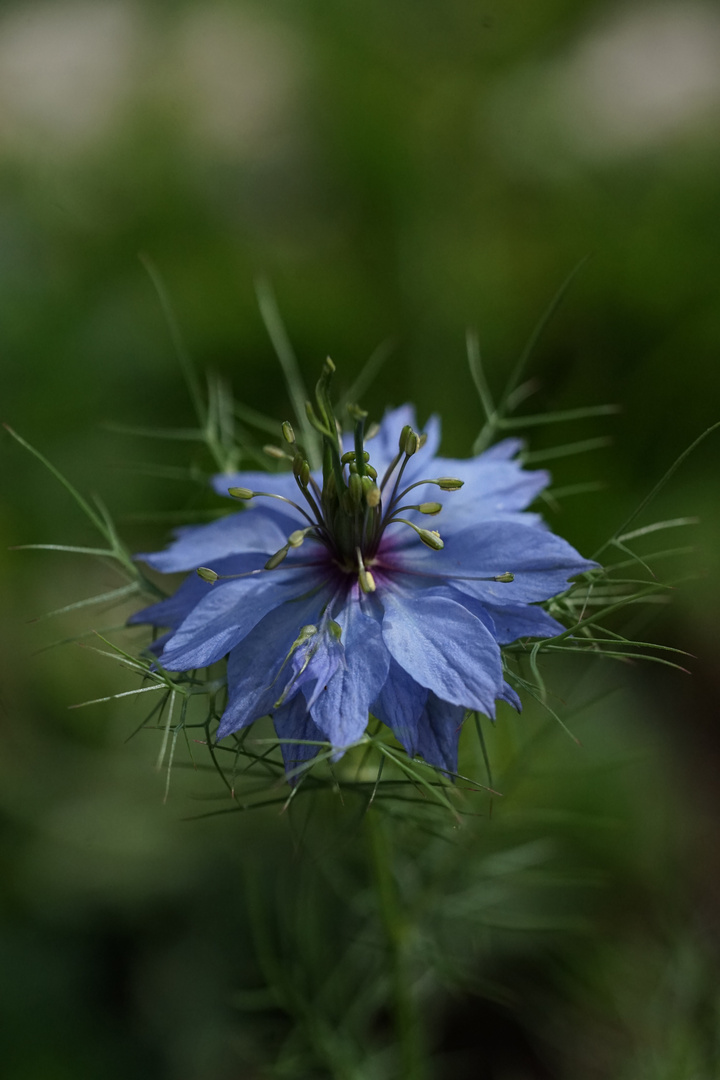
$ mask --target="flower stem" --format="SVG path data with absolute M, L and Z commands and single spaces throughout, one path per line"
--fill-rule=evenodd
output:
M 386 823 L 372 809 L 365 815 L 371 868 L 379 912 L 384 926 L 390 953 L 395 1026 L 403 1080 L 426 1080 L 427 1072 L 420 1013 L 412 989 L 407 950 L 408 924 L 401 905 L 392 865 L 392 846 Z

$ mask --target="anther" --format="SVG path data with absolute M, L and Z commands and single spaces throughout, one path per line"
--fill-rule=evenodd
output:
M 357 546 L 356 553 L 358 564 L 358 578 L 361 589 L 366 594 L 376 591 L 376 584 L 372 573 L 365 567 L 361 550 Z
M 196 572 L 200 578 L 210 584 L 214 584 L 219 579 L 219 575 L 211 569 L 206 567 L 198 567 Z
M 276 460 L 291 460 L 291 456 L 279 447 L 271 444 L 266 444 L 262 449 L 266 455 Z
M 508 571 L 493 577 L 493 581 L 504 583 L 509 583 L 514 581 L 515 575 L 511 572 Z
M 289 544 L 280 549 L 267 560 L 264 567 L 265 570 L 271 570 L 279 566 L 286 557 L 289 550 Z
M 442 504 L 435 502 L 426 502 L 421 504 L 420 504 L 415 507 L 420 513 L 428 515 L 437 515 L 442 509 Z
M 245 501 L 250 500 L 257 494 L 250 489 L 239 487 L 233 487 L 228 489 L 228 493 L 234 498 Z
M 456 478 L 446 477 L 442 477 L 434 481 L 443 491 L 452 491 L 459 490 L 464 485 L 464 481 Z
M 293 445 L 295 444 L 295 436 L 293 428 L 289 421 L 284 421 L 282 425 L 282 433 L 285 440 L 288 444 Z
M 432 549 L 435 550 L 442 550 L 444 547 L 444 543 L 436 530 L 419 529 L 418 534 L 422 542 Z

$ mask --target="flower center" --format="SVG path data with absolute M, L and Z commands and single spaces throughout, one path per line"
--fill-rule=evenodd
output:
M 415 488 L 434 483 L 446 492 L 462 488 L 462 481 L 453 478 L 421 479 L 402 489 L 402 479 L 409 461 L 425 444 L 426 436 L 417 434 L 410 425 L 405 425 L 400 433 L 397 452 L 380 480 L 364 445 L 377 431 L 365 431 L 367 413 L 358 406 L 350 405 L 348 411 L 354 423 L 352 450 L 344 451 L 340 426 L 336 421 L 329 395 L 329 383 L 336 368 L 329 358 L 325 363 L 316 390 L 316 404 L 307 403 L 307 418 L 322 437 L 322 485 L 312 476 L 307 456 L 296 440 L 291 423 L 283 422 L 282 432 L 288 451 L 275 450 L 274 454 L 290 458 L 295 479 L 305 506 L 271 492 L 256 492 L 243 488 L 229 488 L 230 495 L 243 500 L 264 496 L 290 503 L 309 524 L 290 533 L 285 545 L 266 562 L 265 569 L 270 570 L 280 565 L 291 549 L 310 541 L 324 545 L 336 565 L 343 573 L 355 576 L 364 592 L 375 591 L 375 582 L 371 571 L 385 527 L 393 523 L 402 523 L 412 529 L 422 542 L 434 550 L 442 550 L 443 542 L 437 531 L 422 528 L 400 514 L 409 510 L 433 517 L 443 509 L 439 502 L 403 503 L 405 496 Z

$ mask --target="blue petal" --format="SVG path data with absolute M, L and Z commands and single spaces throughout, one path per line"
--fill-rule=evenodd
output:
M 477 525 L 444 534 L 445 548 L 437 553 L 419 544 L 399 550 L 393 554 L 395 565 L 401 565 L 412 574 L 427 574 L 445 580 L 456 588 L 487 603 L 502 607 L 510 603 L 529 603 L 548 599 L 565 591 L 570 577 L 596 567 L 596 563 L 583 558 L 567 543 L 552 533 L 512 521 L 484 521 Z M 487 580 L 508 571 L 514 573 L 514 581 L 504 583 Z
M 325 737 L 315 724 L 307 711 L 303 695 L 298 695 L 291 701 L 274 712 L 273 721 L 278 739 L 283 740 L 308 740 L 312 742 L 325 742 Z M 314 758 L 323 748 L 317 745 L 305 745 L 295 742 L 280 743 L 286 771 L 290 773 L 306 762 Z M 290 777 L 290 783 L 296 783 L 300 778 L 300 772 Z
M 506 682 L 504 682 L 501 693 L 498 695 L 500 700 L 502 700 L 513 707 L 518 712 L 522 712 L 522 703 L 516 691 Z
M 418 722 L 417 752 L 430 764 L 453 773 L 457 773 L 458 748 L 459 738 L 465 713 L 464 708 L 449 703 L 437 697 L 434 693 L 430 693 Z
M 213 586 L 193 573 L 186 578 L 172 595 L 131 615 L 127 621 L 129 625 L 146 624 L 157 626 L 176 628 L 180 625 L 194 607 L 207 595 Z M 257 568 L 258 560 L 256 555 L 234 557 L 217 561 L 214 568 L 219 574 L 230 574 L 243 573 Z
M 500 441 L 487 449 L 477 456 L 476 461 L 485 463 L 491 461 L 504 461 L 512 458 L 525 446 L 523 438 L 511 437 Z
M 539 606 L 516 603 L 505 605 L 484 605 L 489 613 L 495 626 L 495 638 L 502 646 L 523 637 L 550 638 L 564 632 L 566 628 Z
M 309 686 L 305 693 L 308 709 L 312 708 L 319 695 L 338 669 L 345 666 L 345 651 L 341 642 L 329 627 L 329 620 L 325 619 L 324 623 L 312 637 L 303 642 L 293 653 L 290 663 L 290 677 L 278 700 L 285 701 L 291 698 L 302 685 Z M 314 691 L 310 691 L 310 683 L 315 685 Z
M 370 707 L 384 683 L 389 669 L 390 657 L 383 641 L 379 623 L 361 609 L 356 587 L 351 592 L 343 609 L 333 616 L 342 628 L 346 666 L 337 670 L 317 699 L 311 710 L 314 721 L 333 745 L 339 748 L 345 747 L 357 741 L 366 729 Z
M 308 573 L 280 569 L 212 586 L 212 592 L 195 607 L 176 632 L 162 654 L 161 663 L 169 670 L 186 670 L 210 665 L 224 656 L 250 632 L 264 616 L 279 605 L 313 589 L 322 582 Z
M 411 757 L 417 752 L 418 742 L 417 725 L 428 695 L 427 689 L 419 685 L 395 660 L 391 659 L 388 676 L 382 689 L 371 710 L 376 717 L 389 727 Z
M 271 712 L 282 691 L 282 678 L 292 648 L 303 626 L 316 623 L 323 607 L 329 600 L 329 591 L 321 589 L 312 596 L 282 604 L 266 615 L 246 638 L 230 652 L 228 663 L 229 700 L 217 732 L 217 738 L 221 739 Z M 303 710 L 307 710 L 303 697 Z
M 208 525 L 194 526 L 181 530 L 176 540 L 164 551 L 135 556 L 155 569 L 165 573 L 191 570 L 203 565 L 212 567 L 213 562 L 232 555 L 258 553 L 258 565 L 261 566 L 266 559 L 286 543 L 287 534 L 274 519 L 260 511 L 242 511 L 217 520 Z
M 385 612 L 382 625 L 383 638 L 394 659 L 417 682 L 452 704 L 477 709 L 494 717 L 494 701 L 500 690 L 502 677 L 499 646 L 484 624 L 458 603 L 440 596 L 402 595 L 385 590 L 382 596 L 382 604 Z

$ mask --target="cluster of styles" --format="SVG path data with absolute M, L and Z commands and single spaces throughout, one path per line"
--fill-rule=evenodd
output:
M 334 365 L 328 359 L 316 388 L 316 406 L 308 405 L 308 417 L 322 442 L 322 469 L 314 472 L 289 423 L 281 425 L 290 470 L 283 473 L 248 472 L 214 477 L 214 490 L 244 502 L 242 510 L 207 525 L 182 528 L 167 550 L 138 557 L 163 574 L 195 570 L 172 596 L 132 616 L 131 623 L 148 623 L 165 631 L 152 645 L 158 662 L 166 671 L 183 672 L 209 666 L 227 656 L 228 701 L 216 735 L 219 740 L 271 714 L 289 771 L 314 757 L 325 742 L 341 752 L 362 738 L 370 713 L 389 727 L 408 754 L 455 773 L 459 734 L 467 709 L 494 717 L 497 698 L 520 708 L 518 696 L 505 680 L 500 647 L 521 638 L 551 638 L 565 629 L 538 604 L 566 591 L 569 577 L 596 567 L 548 529 L 539 516 L 525 509 L 550 480 L 545 471 L 526 471 L 515 459 L 520 441 L 508 438 L 473 459 L 456 460 L 439 457 L 440 423 L 433 417 L 420 436 L 410 405 L 388 412 L 381 423 L 365 431 L 366 414 L 356 406 L 348 409 L 354 426 L 347 451 L 328 394 Z M 422 524 L 439 515 L 443 534 Z

